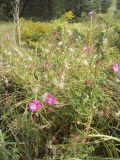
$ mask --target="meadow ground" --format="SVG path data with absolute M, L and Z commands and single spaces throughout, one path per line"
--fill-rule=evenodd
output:
M 103 160 L 119 160 L 120 156 L 120 81 L 120 72 L 119 68 L 120 64 L 120 27 L 119 19 L 111 18 L 107 15 L 96 15 L 96 17 L 88 17 L 83 21 L 75 23 L 66 20 L 60 19 L 49 22 L 35 22 L 21 18 L 20 21 L 20 38 L 16 26 L 12 22 L 8 23 L 2 22 L 0 24 L 1 29 L 0 32 L 0 160 L 34 160 L 38 159 L 49 160 Z

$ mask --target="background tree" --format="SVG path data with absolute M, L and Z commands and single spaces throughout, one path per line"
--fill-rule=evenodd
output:
M 117 9 L 120 9 L 120 0 L 117 0 Z
M 111 4 L 111 1 L 113 0 L 33 0 L 21 0 L 20 7 L 21 5 L 21 9 L 20 16 L 31 17 L 38 17 L 43 19 L 47 19 L 51 18 L 60 17 L 64 12 L 69 11 L 73 11 L 75 15 L 79 17 L 84 12 L 89 12 L 90 10 L 94 10 L 98 12 L 101 10 L 104 13 L 106 13 Z M 7 17 L 11 16 L 12 5 L 11 5 L 14 0 L 0 0 L 0 10 L 1 14 L 5 17 L 6 15 Z M 120 7 L 120 1 L 118 0 L 117 5 L 119 9 Z
M 102 13 L 106 13 L 111 5 L 112 1 L 113 0 L 101 0 L 101 9 Z

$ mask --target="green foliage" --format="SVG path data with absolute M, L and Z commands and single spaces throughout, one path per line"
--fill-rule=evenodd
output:
M 9 160 L 10 159 L 15 160 L 19 160 L 20 158 L 20 156 L 17 148 L 16 143 L 12 142 L 14 143 L 10 142 L 6 143 L 6 141 L 7 137 L 4 136 L 6 135 L 2 133 L 0 129 L 0 159 L 3 160 L 1 159 L 5 160 L 3 159 Z M 10 147 L 7 147 L 8 146 Z
M 102 0 L 101 3 L 101 9 L 102 13 L 106 13 L 107 12 L 109 7 L 110 7 L 112 0 Z
M 105 35 L 105 39 L 106 37 L 109 41 L 109 44 L 112 46 L 116 46 L 119 50 L 120 48 L 120 38 L 119 40 L 120 33 L 120 29 L 119 22 L 120 24 L 119 17 L 118 15 L 117 17 L 117 12 L 116 12 L 113 18 L 114 19 L 109 19 L 111 18 L 107 15 L 100 15 L 99 19 L 100 17 L 102 21 L 102 22 L 107 23 L 105 24 L 111 26 L 106 30 L 104 34 Z M 119 11 L 118 14 L 119 16 Z M 116 22 L 117 20 L 117 24 Z
M 120 9 L 120 1 L 118 0 L 117 1 L 117 9 Z
M 65 11 L 65 0 L 57 1 L 59 0 L 53 0 L 53 3 L 51 4 L 52 6 L 52 13 L 53 17 L 60 17 Z

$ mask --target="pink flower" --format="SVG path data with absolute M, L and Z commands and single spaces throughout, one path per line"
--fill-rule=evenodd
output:
M 44 67 L 46 70 L 50 69 L 50 65 L 48 61 L 46 61 L 45 60 Z
M 49 108 L 48 111 L 48 113 L 51 113 L 53 110 Z
M 6 40 L 9 41 L 10 41 L 10 35 L 8 33 L 6 36 Z
M 55 96 L 47 93 L 46 92 L 43 96 L 43 101 L 49 106 L 51 106 L 57 103 L 57 100 Z
M 102 110 L 102 114 L 107 118 L 109 118 L 110 114 L 110 110 L 107 108 L 106 108 Z
M 29 109 L 33 112 L 35 112 L 41 108 L 41 103 L 40 105 L 39 101 L 37 101 L 36 99 L 32 101 L 29 103 Z
M 90 11 L 89 14 L 89 16 L 93 16 L 97 13 L 94 11 Z
M 115 73 L 118 73 L 119 71 L 119 66 L 116 62 L 114 65 L 113 63 L 113 69 Z
M 91 50 L 91 48 L 86 45 L 83 46 L 83 51 L 86 52 L 90 52 Z
M 69 38 L 73 37 L 73 32 L 71 30 L 67 30 L 68 37 L 71 37 Z

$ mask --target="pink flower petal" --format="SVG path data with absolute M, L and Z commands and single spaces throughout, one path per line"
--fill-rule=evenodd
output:
M 29 108 L 32 112 L 36 112 L 37 110 L 37 109 L 36 105 L 32 102 L 29 103 Z
M 68 29 L 67 31 L 68 37 L 73 37 L 73 32 L 72 31 Z
M 91 50 L 91 48 L 86 45 L 83 46 L 83 51 L 86 52 L 90 52 Z
M 93 16 L 97 13 L 94 11 L 90 11 L 89 14 L 89 16 Z
M 40 101 L 34 100 L 30 102 L 29 105 L 29 109 L 33 112 L 35 112 L 41 108 L 41 104 L 38 102 Z
M 48 111 L 50 114 L 53 110 L 49 108 Z
M 43 96 L 43 100 L 47 105 L 51 106 L 55 104 L 56 104 L 57 100 L 55 96 L 47 93 L 46 92 Z
M 6 40 L 9 41 L 10 41 L 10 35 L 8 33 L 6 36 Z
M 113 69 L 115 73 L 118 73 L 119 71 L 119 66 L 116 62 L 114 65 L 113 63 Z
M 36 105 L 37 109 L 40 109 L 41 107 L 41 103 L 40 105 L 39 101 L 35 100 L 32 102 Z

